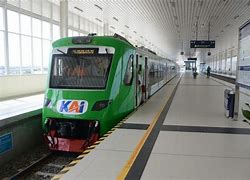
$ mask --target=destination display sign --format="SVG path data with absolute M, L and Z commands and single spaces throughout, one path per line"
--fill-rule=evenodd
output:
M 81 55 L 93 55 L 98 54 L 98 48 L 71 48 L 69 49 L 68 50 L 68 54 Z
M 213 40 L 190 40 L 190 48 L 215 48 L 215 41 Z
M 197 58 L 187 58 L 188 61 L 197 61 Z

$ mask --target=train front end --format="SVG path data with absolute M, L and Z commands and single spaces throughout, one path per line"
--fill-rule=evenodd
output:
M 115 48 L 110 45 L 103 45 L 101 39 L 94 41 L 94 37 L 90 36 L 84 37 L 66 38 L 56 41 L 53 45 L 53 50 L 51 58 L 50 69 L 48 83 L 48 87 L 45 94 L 45 98 L 43 110 L 43 124 L 44 136 L 48 145 L 51 150 L 77 152 L 81 152 L 98 139 L 103 130 L 100 130 L 100 124 L 106 121 L 109 114 L 109 107 L 113 103 L 110 99 L 110 87 L 109 77 L 111 73 L 111 68 L 113 59 L 115 52 Z

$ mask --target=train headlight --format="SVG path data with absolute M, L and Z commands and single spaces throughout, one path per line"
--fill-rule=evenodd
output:
M 101 101 L 97 101 L 94 105 L 92 109 L 92 111 L 99 111 L 105 108 L 110 104 L 112 103 L 112 100 L 105 100 Z

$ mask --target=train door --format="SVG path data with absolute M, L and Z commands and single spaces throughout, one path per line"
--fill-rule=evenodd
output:
M 136 107 L 138 106 L 138 75 L 137 71 L 138 67 L 138 59 L 139 57 L 137 53 L 136 55 L 136 64 L 135 68 L 136 66 L 135 70 L 136 68 L 135 73 L 136 71 L 135 80 L 135 93 Z
M 143 101 L 147 101 L 149 93 L 148 88 L 149 90 L 149 77 L 148 79 L 149 75 L 148 60 L 147 56 L 146 58 L 145 56 L 145 59 L 144 70 L 145 68 L 144 73 L 144 79 L 142 87 Z
M 136 58 L 136 84 L 135 89 L 136 95 L 135 100 L 136 98 L 136 106 L 139 106 L 141 104 L 142 100 L 142 82 L 143 84 L 142 80 L 143 76 L 142 78 L 143 74 L 142 66 L 141 57 L 143 56 L 139 56 L 137 53 Z

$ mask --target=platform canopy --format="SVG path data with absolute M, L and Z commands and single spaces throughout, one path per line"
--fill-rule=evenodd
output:
M 196 39 L 196 32 L 198 32 L 197 39 L 202 40 L 208 40 L 208 24 L 211 23 L 211 28 L 210 39 L 215 40 L 217 48 L 213 51 L 220 51 L 219 49 L 233 48 L 232 47 L 237 45 L 237 35 L 238 27 L 250 18 L 250 0 L 104 0 L 78 0 L 69 0 L 69 10 L 94 21 L 100 24 L 108 23 L 109 27 L 113 31 L 117 32 L 126 36 L 129 40 L 133 41 L 137 44 L 145 46 L 159 51 L 163 54 L 176 59 L 180 56 L 180 52 L 183 51 L 186 56 L 191 56 L 201 54 L 206 55 L 208 50 L 205 49 L 201 50 L 197 49 L 195 54 L 194 49 L 190 49 L 190 40 Z M 58 1 L 53 2 L 58 3 Z

